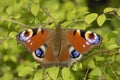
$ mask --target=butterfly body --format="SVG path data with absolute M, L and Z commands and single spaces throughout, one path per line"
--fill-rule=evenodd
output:
M 25 45 L 28 49 L 29 50 L 33 52 L 33 57 L 44 66 L 51 66 L 55 65 L 60 66 L 72 66 L 73 63 L 79 61 L 84 53 L 85 53 L 89 50 L 94 46 L 100 44 L 102 40 L 101 36 L 92 32 L 83 30 L 76 30 L 66 29 L 62 29 L 61 26 L 57 26 L 54 30 L 50 29 L 34 28 L 36 29 L 29 29 L 25 31 L 20 32 L 17 36 L 17 40 Z

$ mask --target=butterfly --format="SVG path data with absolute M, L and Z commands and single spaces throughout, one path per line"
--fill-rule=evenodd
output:
M 57 25 L 55 29 L 39 28 L 29 29 L 21 32 L 16 35 L 18 42 L 22 43 L 27 49 L 33 52 L 32 54 L 35 60 L 37 60 L 41 65 L 41 66 L 45 67 L 54 66 L 67 66 L 71 67 L 73 64 L 74 63 L 81 60 L 82 56 L 92 48 L 97 45 L 99 45 L 102 41 L 102 37 L 100 35 L 93 32 L 84 30 L 68 29 L 64 29 L 59 25 Z

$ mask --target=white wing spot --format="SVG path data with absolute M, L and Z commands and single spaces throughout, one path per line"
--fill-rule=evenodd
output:
M 27 43 L 30 43 L 30 40 L 27 40 Z
M 85 47 L 85 45 L 82 46 Z
M 72 46 L 69 48 L 69 53 L 71 53 L 74 49 Z
M 30 43 L 31 46 L 33 43 Z
M 89 46 L 91 44 L 89 42 L 85 42 L 87 43 L 85 44 Z

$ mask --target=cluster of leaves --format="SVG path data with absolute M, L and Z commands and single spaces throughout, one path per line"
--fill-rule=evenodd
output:
M 65 0 L 67 1 L 61 0 L 13 0 L 7 0 L 9 1 L 4 0 L 0 2 L 0 33 L 1 31 L 0 38 L 0 80 L 20 80 L 18 79 L 27 80 L 38 80 L 42 79 L 47 80 L 78 80 L 82 79 L 87 80 L 85 79 L 98 80 L 112 80 L 114 79 L 119 80 L 120 78 L 120 57 L 119 59 L 120 53 L 120 27 L 119 29 L 120 21 L 120 9 L 118 8 L 114 8 L 110 7 L 104 8 L 103 13 L 100 14 L 96 13 L 90 13 L 87 4 L 88 3 L 84 0 Z M 22 45 L 18 45 L 16 39 L 16 37 L 17 33 L 21 31 L 26 29 L 31 28 L 42 26 L 50 28 L 54 28 L 56 22 L 57 24 L 58 22 L 62 24 L 60 25 L 65 28 L 88 29 L 98 33 L 103 37 L 103 41 L 101 45 L 87 54 L 85 54 L 82 61 L 75 64 L 74 64 L 72 68 L 67 68 L 65 67 L 61 69 L 62 68 L 56 67 L 51 67 L 44 70 L 44 69 L 40 68 L 40 64 L 34 61 L 30 52 L 27 51 Z

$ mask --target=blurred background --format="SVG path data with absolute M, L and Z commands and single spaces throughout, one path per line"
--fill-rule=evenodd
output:
M 1 0 L 0 3 L 0 80 L 42 80 L 40 79 L 47 80 L 120 80 L 120 26 L 120 0 Z M 72 68 L 69 68 L 65 67 L 62 69 L 58 67 L 53 67 L 47 68 L 43 76 L 43 72 L 44 72 L 39 63 L 36 62 L 33 58 L 31 52 L 27 51 L 27 49 L 22 45 L 17 43 L 16 36 L 19 32 L 27 29 L 32 28 L 43 26 L 47 28 L 55 28 L 55 24 L 54 22 L 58 23 L 59 22 L 63 28 L 77 29 L 81 29 L 90 30 L 96 32 L 102 36 L 103 40 L 102 44 L 86 54 L 84 56 L 81 62 L 74 64 Z M 103 15 L 102 17 L 99 15 Z M 98 19 L 99 16 L 99 21 Z

